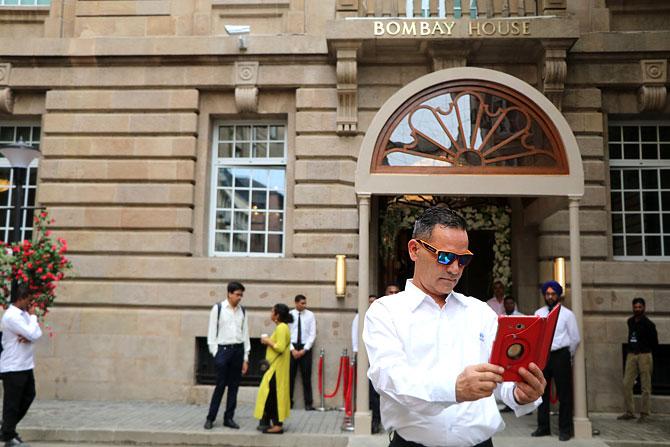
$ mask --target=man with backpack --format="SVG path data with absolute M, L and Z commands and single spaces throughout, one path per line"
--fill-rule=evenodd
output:
M 204 429 L 211 429 L 216 418 L 226 386 L 228 389 L 226 407 L 224 414 L 223 425 L 233 429 L 240 429 L 239 425 L 233 419 L 237 401 L 237 394 L 242 374 L 247 374 L 250 345 L 247 314 L 245 308 L 240 304 L 245 288 L 240 282 L 232 281 L 227 286 L 227 298 L 213 306 L 210 315 L 207 340 L 210 352 L 213 356 L 217 374 L 216 385 L 211 400 L 209 411 L 204 425 Z

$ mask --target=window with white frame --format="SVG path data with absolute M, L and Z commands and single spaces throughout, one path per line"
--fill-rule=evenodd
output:
M 214 126 L 213 141 L 213 163 L 210 235 L 210 252 L 215 255 L 278 256 L 284 254 L 284 217 L 285 213 L 287 137 L 285 124 L 273 122 L 237 122 L 233 123 L 218 123 Z
M 7 159 L 0 154 L 0 240 L 8 243 L 12 229 L 12 218 L 13 212 L 12 201 L 16 185 L 14 183 L 14 172 Z M 28 169 L 25 181 L 22 186 L 23 192 L 21 236 L 21 240 L 31 239 L 36 192 L 37 170 L 37 160 L 34 160 Z M 0 146 L 21 142 L 38 148 L 40 143 L 40 135 L 41 129 L 38 124 L 24 123 L 0 123 Z
M 615 257 L 630 259 L 670 259 L 670 123 L 646 122 L 614 122 L 609 124 L 608 139 L 610 167 L 613 252 Z
M 0 6 L 50 6 L 52 0 L 0 0 Z

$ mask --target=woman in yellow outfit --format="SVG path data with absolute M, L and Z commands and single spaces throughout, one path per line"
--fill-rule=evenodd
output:
M 262 336 L 260 342 L 267 346 L 265 359 L 270 364 L 262 379 L 255 406 L 254 417 L 261 420 L 262 433 L 277 434 L 283 433 L 283 422 L 290 414 L 290 394 L 289 381 L 290 359 L 290 330 L 288 326 L 293 320 L 288 307 L 284 304 L 277 304 L 272 308 L 271 319 L 277 325 L 271 336 Z M 263 428 L 263 421 L 267 421 L 267 426 Z

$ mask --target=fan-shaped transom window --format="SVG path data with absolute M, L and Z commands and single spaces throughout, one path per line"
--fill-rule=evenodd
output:
M 377 141 L 371 172 L 406 173 L 433 172 L 473 174 L 569 174 L 565 153 L 558 131 L 540 108 L 526 97 L 507 87 L 495 83 L 471 80 L 459 80 L 436 85 L 415 95 L 396 111 L 387 122 Z

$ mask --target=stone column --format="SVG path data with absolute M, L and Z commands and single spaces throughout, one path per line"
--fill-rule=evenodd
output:
M 587 439 L 592 437 L 592 430 L 591 423 L 588 418 L 587 409 L 586 377 L 584 351 L 584 342 L 581 270 L 579 214 L 579 207 L 580 197 L 569 197 L 570 248 L 570 284 L 572 303 L 572 309 L 576 318 L 581 339 L 580 343 L 575 354 L 573 368 L 574 400 L 574 414 L 573 418 L 576 438 L 581 439 Z
M 369 394 L 367 373 L 368 367 L 368 356 L 362 338 L 365 314 L 368 307 L 369 285 L 369 244 L 370 202 L 371 196 L 367 194 L 358 194 L 359 218 L 359 249 L 358 292 L 358 313 L 359 317 L 358 334 L 358 342 L 359 350 L 357 356 L 356 412 L 354 416 L 355 434 L 360 435 L 367 435 L 371 433 L 371 414 L 369 410 Z

